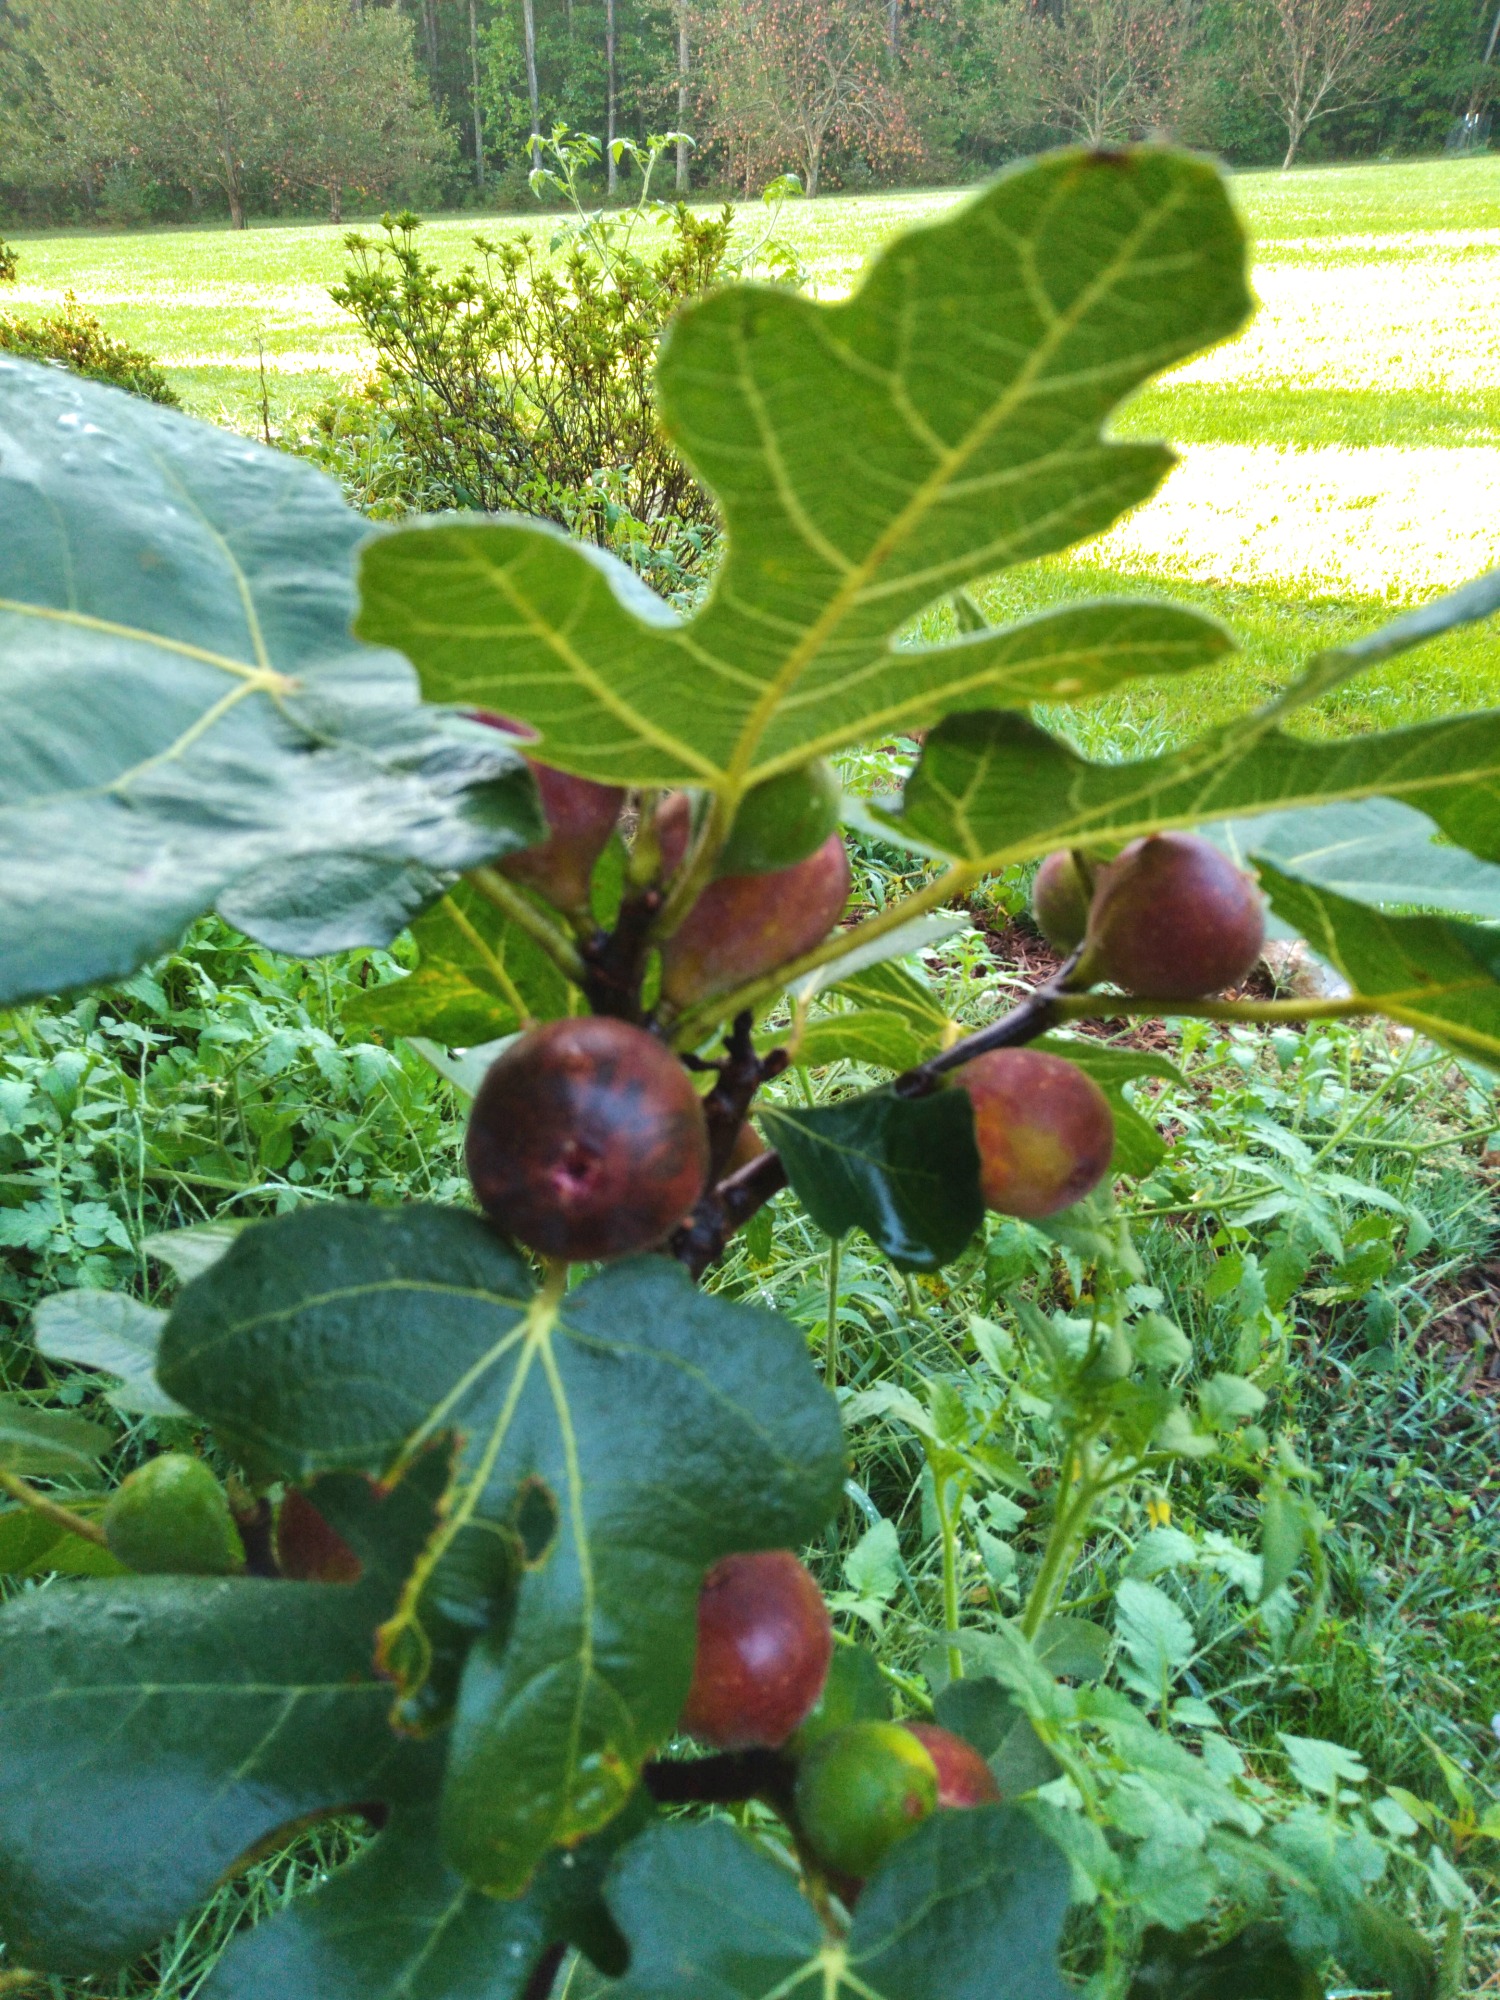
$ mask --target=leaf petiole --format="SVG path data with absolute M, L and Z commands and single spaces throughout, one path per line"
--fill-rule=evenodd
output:
M 471 871 L 467 879 L 492 903 L 534 939 L 573 984 L 582 985 L 585 973 L 584 963 L 572 939 L 525 895 L 494 869 L 486 866 Z
M 0 1469 L 0 1491 L 64 1531 L 102 1547 L 108 1547 L 105 1530 L 98 1522 L 76 1513 L 37 1489 L 15 1473 Z M 8 1989 L 0 1983 L 0 1995 Z

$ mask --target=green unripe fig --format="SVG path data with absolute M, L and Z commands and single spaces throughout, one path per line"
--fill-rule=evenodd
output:
M 1064 849 L 1048 854 L 1040 865 L 1033 882 L 1031 903 L 1034 921 L 1045 939 L 1059 952 L 1070 953 L 1082 943 L 1087 930 L 1091 891 L 1081 876 L 1071 851 Z
M 961 1067 L 956 1080 L 972 1101 L 983 1197 L 989 1209 L 1035 1222 L 1080 1201 L 1104 1176 L 1114 1152 L 1114 1119 L 1103 1091 L 1080 1067 L 1062 1058 L 1028 1048 L 990 1050 Z
M 772 777 L 750 791 L 739 805 L 718 862 L 717 873 L 723 876 L 764 874 L 791 867 L 818 850 L 837 825 L 842 787 L 827 760 L 819 759 L 807 765 Z
M 1108 979 L 1133 994 L 1160 999 L 1200 999 L 1241 982 L 1255 966 L 1264 944 L 1263 902 L 1255 879 L 1204 838 L 1191 834 L 1162 833 L 1132 842 L 1100 873 L 1090 914 L 1083 975 L 1089 979 Z
M 244 1552 L 223 1488 L 202 1459 L 172 1451 L 161 1455 L 131 1473 L 109 1500 L 101 1517 L 110 1552 L 128 1568 L 141 1574 L 226 1575 L 244 1568 Z
M 937 1768 L 929 1750 L 904 1726 L 890 1721 L 860 1721 L 830 1733 L 816 1742 L 799 1769 L 795 1793 L 798 1821 L 812 1851 L 826 1867 L 845 1877 L 862 1880 L 877 1866 L 891 1847 L 936 1809 L 939 1791 Z

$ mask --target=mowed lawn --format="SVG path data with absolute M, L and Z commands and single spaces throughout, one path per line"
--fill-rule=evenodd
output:
M 1009 615 L 1085 591 L 1171 592 L 1218 612 L 1238 635 L 1241 655 L 1204 676 L 1135 689 L 1078 720 L 1089 747 L 1135 752 L 1178 737 L 1266 692 L 1308 655 L 1500 562 L 1500 156 L 1462 160 L 1238 175 L 1232 184 L 1254 242 L 1257 315 L 1244 335 L 1154 385 L 1121 415 L 1121 434 L 1171 438 L 1182 459 L 1156 498 L 1091 545 L 1005 576 L 983 593 L 992 616 Z M 264 225 L 239 234 L 222 229 L 22 234 L 19 302 L 53 305 L 69 287 L 115 332 L 160 356 L 190 409 L 244 425 L 259 406 L 262 356 L 274 420 L 291 419 L 330 390 L 356 381 L 368 362 L 355 327 L 327 295 L 347 261 L 342 227 Z M 1339 728 L 1389 726 L 1447 709 L 1500 702 L 1500 631 L 1457 634 L 1330 697 L 1324 717 Z M 799 244 L 823 298 L 846 291 L 869 253 L 896 232 L 964 198 L 948 190 L 830 198 L 788 206 L 781 228 Z M 422 240 L 445 269 L 471 256 L 475 233 L 551 232 L 551 217 L 435 217 Z M 745 213 L 746 228 L 761 227 L 759 207 Z

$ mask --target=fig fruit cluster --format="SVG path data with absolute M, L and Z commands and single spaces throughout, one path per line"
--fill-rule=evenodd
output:
M 1033 915 L 1044 936 L 1061 952 L 1084 948 L 1078 975 L 1082 981 L 1108 980 L 1134 995 L 1165 1000 L 1202 999 L 1241 982 L 1258 962 L 1265 940 L 1263 902 L 1254 878 L 1203 837 L 1162 832 L 1129 843 L 1114 860 L 1091 864 L 1075 853 L 1060 851 L 1047 856 L 1037 871 L 1032 892 Z
M 793 1797 L 797 1827 L 811 1855 L 844 1886 L 854 1890 L 901 1838 L 936 1810 L 966 1808 L 999 1800 L 999 1786 L 984 1759 L 965 1740 L 934 1724 L 894 1721 L 861 1713 L 857 1689 L 830 1685 L 835 1653 L 831 1621 L 815 1579 L 792 1552 L 781 1550 L 731 1555 L 710 1568 L 700 1592 L 694 1672 L 680 1727 L 706 1745 L 724 1751 L 782 1750 L 795 1766 Z

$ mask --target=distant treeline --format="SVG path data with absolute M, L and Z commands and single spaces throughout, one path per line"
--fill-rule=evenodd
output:
M 0 219 L 134 222 L 342 211 L 398 203 L 525 204 L 533 137 L 558 122 L 608 138 L 688 130 L 697 144 L 676 146 L 667 179 L 680 189 L 752 191 L 785 171 L 818 188 L 970 180 L 1012 156 L 1070 137 L 1101 145 L 1161 134 L 1209 148 L 1240 164 L 1407 153 L 1486 143 L 1496 83 L 1497 0 L 0 0 Z

